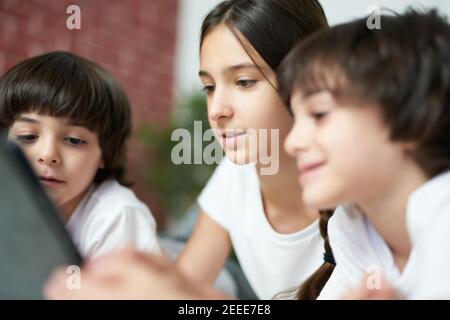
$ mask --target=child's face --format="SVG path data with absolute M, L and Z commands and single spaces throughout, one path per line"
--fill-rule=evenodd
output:
M 258 153 L 258 146 L 252 133 L 259 129 L 279 129 L 279 138 L 276 142 L 283 141 L 293 123 L 293 119 L 288 113 L 276 91 L 271 84 L 276 85 L 276 74 L 254 49 L 244 40 L 255 62 L 251 58 L 230 30 L 223 26 L 219 26 L 208 35 L 203 42 L 200 54 L 200 77 L 207 93 L 208 116 L 211 127 L 216 130 L 216 136 L 229 158 L 236 163 L 240 159 L 254 159 Z M 268 147 L 268 155 L 273 154 L 269 151 L 272 146 L 269 142 L 271 132 L 268 132 L 267 140 L 262 139 L 257 143 L 265 143 Z M 263 69 L 270 82 L 265 77 L 255 65 L 255 63 Z M 234 131 L 231 135 L 225 134 L 230 131 Z
M 298 90 L 293 93 L 291 101 L 292 110 L 295 117 L 295 123 L 285 142 L 286 151 L 297 158 L 300 182 L 303 188 L 303 197 L 306 204 L 316 208 L 330 208 L 345 202 L 353 202 L 359 204 L 363 204 L 373 200 L 389 190 L 406 160 L 403 145 L 390 141 L 388 128 L 383 122 L 379 108 L 375 105 L 344 105 L 336 101 L 331 94 L 326 91 L 322 91 L 305 98 Z
M 102 165 L 102 154 L 96 134 L 85 128 L 69 123 L 68 118 L 60 117 L 42 116 L 35 113 L 26 113 L 20 115 L 9 130 L 9 137 L 20 145 L 44 187 L 64 215 L 69 215 L 74 210 L 89 188 L 97 171 Z

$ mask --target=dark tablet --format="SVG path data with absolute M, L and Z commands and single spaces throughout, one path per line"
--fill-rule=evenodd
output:
M 42 287 L 49 275 L 57 266 L 66 265 L 81 265 L 81 258 L 65 228 L 56 210 L 50 201 L 18 147 L 0 138 L 0 299 L 42 299 Z M 72 275 L 68 274 L 68 278 Z

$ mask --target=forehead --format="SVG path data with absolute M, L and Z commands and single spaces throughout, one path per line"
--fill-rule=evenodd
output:
M 295 88 L 291 96 L 291 103 L 302 104 L 306 104 L 318 102 L 324 102 L 328 101 L 333 100 L 333 96 L 331 92 L 327 90 L 321 90 L 310 92 L 304 91 L 299 88 Z
M 209 72 L 219 71 L 229 66 L 240 64 L 256 64 L 266 71 L 272 71 L 268 65 L 264 60 L 239 31 L 237 31 L 235 35 L 226 25 L 222 24 L 213 29 L 204 39 L 200 52 L 200 68 Z
M 34 112 L 21 113 L 23 114 L 18 115 L 13 124 L 18 124 L 22 123 L 26 124 L 43 125 L 48 126 L 46 125 L 56 126 L 71 127 L 75 127 L 86 128 L 83 125 L 71 118 L 62 116 L 63 117 L 56 117 L 48 115 L 45 115 Z

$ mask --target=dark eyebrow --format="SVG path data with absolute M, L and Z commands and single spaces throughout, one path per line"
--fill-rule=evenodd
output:
M 332 94 L 329 90 L 325 89 L 315 89 L 317 90 L 313 90 L 305 91 L 303 94 L 303 100 L 309 100 L 314 99 L 318 96 L 320 96 L 324 94 L 330 94 L 332 97 Z
M 91 132 L 94 132 L 94 130 L 88 127 L 87 124 L 83 123 L 80 121 L 75 120 L 71 119 L 69 119 L 64 122 L 65 126 L 70 127 L 76 127 L 87 130 Z
M 64 122 L 64 124 L 65 126 L 70 127 L 79 127 L 88 129 L 87 127 L 80 122 L 75 120 L 69 119 Z M 20 116 L 16 121 L 21 122 L 33 124 L 40 124 L 40 122 L 39 120 L 24 116 Z
M 226 67 L 226 71 L 234 71 L 242 69 L 256 69 L 258 70 L 262 68 L 263 67 L 259 66 L 257 67 L 255 64 L 251 63 L 241 63 L 243 64 L 239 64 L 231 66 L 227 68 Z
M 84 127 L 81 123 L 81 122 L 75 120 L 69 119 L 64 122 L 65 126 L 71 126 Z
M 28 123 L 35 124 L 40 123 L 39 121 L 35 119 L 22 116 L 20 117 L 15 121 Z
M 262 66 L 256 66 L 255 64 L 251 63 L 243 63 L 234 65 L 228 67 L 223 70 L 224 73 L 233 72 L 243 69 L 255 69 L 259 71 L 264 70 L 265 72 L 265 68 Z M 200 77 L 205 76 L 211 77 L 211 76 L 207 71 L 201 70 L 200 69 L 199 74 Z
M 321 89 L 314 89 L 310 90 L 305 90 L 303 93 L 303 98 L 305 99 L 309 98 L 313 98 L 313 97 L 318 95 L 326 91 L 327 90 Z

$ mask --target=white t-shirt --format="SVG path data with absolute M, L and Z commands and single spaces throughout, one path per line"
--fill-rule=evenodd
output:
M 380 272 L 395 287 L 402 298 L 407 299 L 415 299 L 450 298 L 450 251 L 448 247 L 450 243 L 450 171 L 432 179 L 413 192 L 408 199 L 407 210 L 407 228 L 412 246 L 412 250 L 405 268 L 401 274 L 397 267 L 390 249 L 368 220 L 358 208 L 350 204 L 338 208 L 333 216 L 329 221 L 328 232 L 330 242 L 337 265 L 332 275 L 320 295 L 318 299 L 337 299 L 350 290 L 360 285 L 364 275 L 369 275 L 369 286 L 375 286 Z
M 255 165 L 236 165 L 226 158 L 216 170 L 198 199 L 199 205 L 208 215 L 229 232 L 233 247 L 244 273 L 257 296 L 262 299 L 270 299 L 280 292 L 296 287 L 309 277 L 322 263 L 324 248 L 317 221 L 301 231 L 290 234 L 280 234 L 273 229 L 267 219 L 263 207 L 259 182 Z
M 129 243 L 141 251 L 160 252 L 159 246 L 156 235 L 156 223 L 151 213 L 146 205 L 139 201 L 131 190 L 121 185 L 115 180 L 109 180 L 97 185 L 93 185 L 90 190 L 78 206 L 68 221 L 66 226 L 69 231 L 76 246 L 83 257 L 95 257 L 123 247 Z

